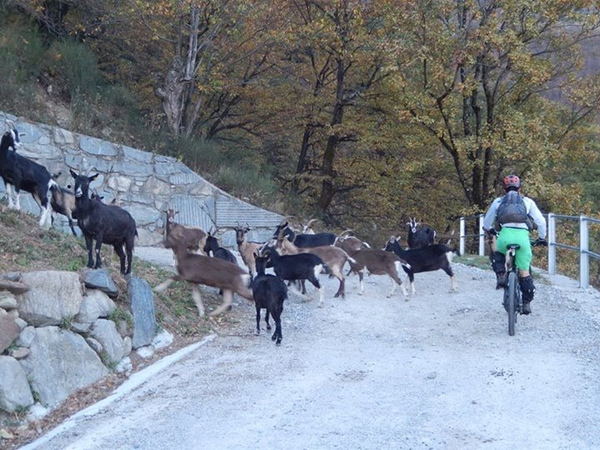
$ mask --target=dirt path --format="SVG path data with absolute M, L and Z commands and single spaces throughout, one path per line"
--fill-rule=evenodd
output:
M 600 369 L 600 295 L 595 290 L 579 290 L 575 281 L 557 276 L 538 283 L 538 294 L 530 317 L 519 317 L 516 337 L 508 337 L 505 316 L 492 272 L 455 264 L 459 293 L 449 294 L 449 278 L 442 272 L 416 275 L 417 295 L 406 303 L 398 290 L 394 298 L 386 298 L 390 285 L 388 279 L 373 276 L 367 279 L 365 296 L 359 296 L 357 276 L 347 281 L 348 296 L 343 300 L 330 298 L 338 283 L 324 278 L 327 295 L 325 308 L 317 308 L 318 300 L 308 303 L 294 296 L 285 304 L 282 345 L 278 348 L 270 341 L 270 333 L 253 336 L 254 314 L 251 304 L 239 299 L 234 307 L 247 310 L 247 319 L 233 335 L 220 336 L 162 372 L 123 399 L 39 446 L 45 449 L 164 449 L 183 448 L 234 449 L 280 448 L 295 449 L 369 449 L 390 448 L 409 449 L 599 448 L 600 426 L 598 422 Z

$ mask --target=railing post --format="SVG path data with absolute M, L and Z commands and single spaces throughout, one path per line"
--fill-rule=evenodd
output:
M 580 288 L 588 288 L 589 284 L 589 243 L 588 222 L 586 216 L 580 216 Z
M 464 255 L 465 253 L 466 242 L 465 223 L 465 217 L 461 217 L 460 219 L 460 223 L 459 246 L 460 255 Z
M 479 220 L 479 255 L 484 257 L 485 253 L 485 248 L 484 233 L 483 229 L 484 219 L 484 215 L 480 213 Z
M 556 219 L 554 213 L 548 213 L 548 228 L 547 232 L 548 248 L 548 272 L 551 276 L 556 274 L 556 249 L 555 245 L 556 241 Z

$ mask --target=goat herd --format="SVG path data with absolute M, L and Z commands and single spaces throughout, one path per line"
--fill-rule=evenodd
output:
M 324 291 L 318 277 L 326 267 L 329 274 L 339 280 L 339 287 L 334 297 L 345 296 L 344 265 L 349 264 L 349 273 L 358 273 L 360 284 L 360 294 L 364 293 L 364 274 L 388 275 L 393 282 L 389 296 L 393 295 L 397 284 L 401 287 L 406 298 L 407 294 L 398 273 L 401 266 L 408 277 L 414 295 L 414 273 L 443 269 L 451 279 L 451 290 L 455 292 L 455 278 L 450 264 L 453 251 L 448 246 L 432 243 L 436 233 L 428 227 L 417 228 L 416 219 L 410 219 L 408 237 L 414 248 L 405 251 L 400 245 L 399 239 L 393 236 L 387 242 L 383 250 L 372 249 L 369 244 L 349 235 L 349 229 L 339 234 L 305 232 L 298 235 L 286 220 L 274 230 L 273 238 L 265 242 L 251 242 L 246 238 L 250 229 L 248 225 L 234 227 L 239 252 L 248 272 L 239 266 L 235 257 L 229 250 L 220 247 L 217 238 L 199 228 L 184 226 L 175 222 L 176 211 L 168 209 L 165 246 L 173 250 L 176 261 L 177 274 L 155 288 L 156 292 L 162 292 L 174 281 L 186 281 L 192 285 L 192 296 L 197 306 L 200 316 L 204 316 L 204 307 L 198 285 L 202 284 L 220 289 L 223 296 L 223 303 L 208 315 L 221 314 L 231 306 L 234 293 L 254 302 L 256 309 L 256 333 L 260 334 L 260 310 L 266 308 L 265 323 L 270 331 L 269 314 L 277 326 L 272 338 L 278 346 L 282 341 L 281 315 L 288 290 L 285 282 L 300 282 L 305 295 L 304 281 L 309 281 L 319 292 L 320 299 L 319 306 L 324 305 Z M 276 275 L 265 274 L 266 267 L 271 267 Z M 201 248 L 206 255 L 196 253 Z
M 260 310 L 265 309 L 266 328 L 270 331 L 269 314 L 274 319 L 276 328 L 272 338 L 278 346 L 282 341 L 281 316 L 284 301 L 288 294 L 287 282 L 300 282 L 305 295 L 304 281 L 309 280 L 319 292 L 321 307 L 324 302 L 324 291 L 318 277 L 326 268 L 330 276 L 339 279 L 339 287 L 334 297 L 345 296 L 344 266 L 347 262 L 350 268 L 347 274 L 357 273 L 360 281 L 360 294 L 364 293 L 363 274 L 388 275 L 392 282 L 391 296 L 398 284 L 407 298 L 407 292 L 399 276 L 400 266 L 407 275 L 414 295 L 414 273 L 443 269 L 451 279 L 451 290 L 455 291 L 455 279 L 450 265 L 453 250 L 443 244 L 434 244 L 435 231 L 428 227 L 419 227 L 415 218 L 408 223 L 408 250 L 401 248 L 399 238 L 392 236 L 381 251 L 373 249 L 368 244 L 349 234 L 349 229 L 338 235 L 331 233 L 313 233 L 310 221 L 302 232 L 297 234 L 288 222 L 282 222 L 274 232 L 272 239 L 266 242 L 251 242 L 247 240 L 248 225 L 235 227 L 237 246 L 248 271 L 238 266 L 236 257 L 228 250 L 220 246 L 216 237 L 199 228 L 185 226 L 175 221 L 176 210 L 168 209 L 167 214 L 165 247 L 173 250 L 177 274 L 155 288 L 157 292 L 164 291 L 173 281 L 180 280 L 191 284 L 193 298 L 201 317 L 205 314 L 199 284 L 220 288 L 223 299 L 222 304 L 210 313 L 211 316 L 223 313 L 231 306 L 234 292 L 255 303 L 256 308 L 256 333 L 260 333 Z M 13 124 L 9 123 L 9 131 L 4 134 L 0 142 L 0 174 L 6 186 L 9 208 L 20 209 L 19 195 L 21 190 L 31 193 L 42 209 L 39 226 L 49 226 L 53 211 L 66 215 L 74 235 L 73 219 L 76 219 L 85 239 L 88 253 L 88 267 L 100 268 L 102 264 L 100 250 L 103 243 L 112 245 L 120 259 L 120 272 L 125 275 L 131 273 L 131 263 L 135 237 L 137 233 L 135 220 L 125 209 L 113 204 L 104 204 L 101 197 L 90 193 L 90 184 L 98 175 L 87 176 L 70 170 L 74 183 L 74 191 L 59 187 L 47 169 L 17 153 L 20 144 L 19 133 Z M 94 264 L 92 246 L 95 239 L 96 260 Z M 267 267 L 273 267 L 274 275 L 264 273 Z M 12 189 L 16 192 L 16 205 L 12 198 Z

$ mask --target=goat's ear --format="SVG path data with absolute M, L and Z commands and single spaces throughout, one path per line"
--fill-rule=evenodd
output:
M 70 171 L 71 176 L 75 179 L 76 179 L 78 175 L 71 169 L 69 169 Z
M 96 179 L 99 175 L 99 173 L 97 173 L 93 175 L 88 177 L 89 181 L 92 181 Z
M 259 255 L 255 252 L 253 252 L 253 255 L 255 259 L 259 258 Z

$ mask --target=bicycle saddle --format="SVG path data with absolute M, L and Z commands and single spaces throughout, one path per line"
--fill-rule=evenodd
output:
M 507 246 L 507 250 L 511 249 L 511 248 L 516 250 L 520 249 L 520 245 L 518 244 L 508 244 Z

